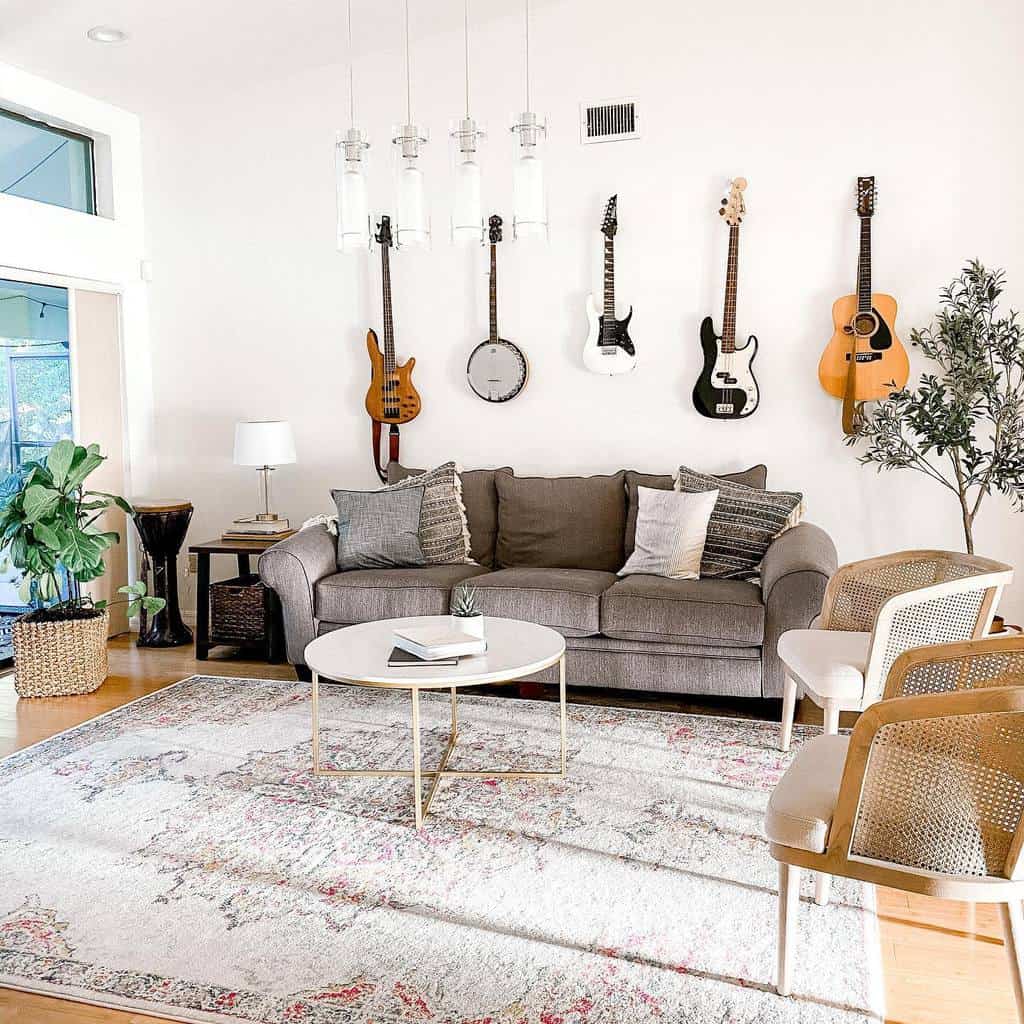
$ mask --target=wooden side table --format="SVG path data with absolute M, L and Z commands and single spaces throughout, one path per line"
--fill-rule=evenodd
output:
M 197 575 L 195 655 L 198 660 L 207 660 L 211 646 L 210 625 L 210 557 L 215 554 L 236 555 L 238 576 L 245 575 L 251 572 L 250 559 L 252 555 L 258 555 L 272 547 L 278 540 L 271 541 L 255 538 L 250 540 L 217 539 L 189 546 L 188 552 L 197 556 Z M 270 628 L 280 636 L 282 630 L 279 607 L 275 607 L 274 618 Z M 267 647 L 270 653 L 281 646 L 271 637 Z

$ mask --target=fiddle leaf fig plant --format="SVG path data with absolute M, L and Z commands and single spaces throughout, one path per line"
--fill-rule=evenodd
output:
M 922 374 L 916 389 L 901 388 L 876 404 L 847 443 L 867 442 L 859 461 L 876 466 L 879 471 L 908 468 L 924 474 L 955 496 L 959 506 L 967 552 L 974 553 L 973 524 L 984 499 L 994 491 L 1007 496 L 1016 511 L 1024 510 L 1024 328 L 1015 312 L 1000 313 L 999 302 L 1006 281 L 1003 270 L 991 271 L 973 260 L 942 293 L 934 325 L 911 331 L 911 342 L 933 363 L 934 370 Z
M 132 507 L 123 497 L 105 492 L 87 489 L 85 481 L 105 460 L 97 445 L 81 446 L 64 439 L 52 446 L 44 461 L 28 462 L 5 488 L 0 509 L 0 543 L 8 547 L 10 562 L 23 574 L 21 597 L 40 616 L 53 620 L 88 617 L 100 613 L 107 604 L 82 594 L 81 585 L 104 574 L 104 553 L 120 540 L 117 532 L 101 530 L 97 524 L 104 512 L 113 505 L 131 515 Z M 165 605 L 162 599 L 145 596 L 146 584 L 139 582 L 122 589 L 130 609 L 144 607 L 149 611 L 157 611 Z

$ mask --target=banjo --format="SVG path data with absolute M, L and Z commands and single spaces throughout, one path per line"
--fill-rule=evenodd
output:
M 487 402 L 498 403 L 509 401 L 520 393 L 527 382 L 529 370 L 526 357 L 517 345 L 498 336 L 497 325 L 497 266 L 496 253 L 497 245 L 502 239 L 502 217 L 493 214 L 489 219 L 490 265 L 489 287 L 490 315 L 489 338 L 477 346 L 470 355 L 467 365 L 467 379 L 470 387 L 476 395 Z

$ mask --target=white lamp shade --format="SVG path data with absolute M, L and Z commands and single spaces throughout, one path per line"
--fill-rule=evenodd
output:
M 234 453 L 234 464 L 245 466 L 274 466 L 294 463 L 296 459 L 294 440 L 290 423 L 286 421 L 251 421 L 237 423 L 235 430 Z

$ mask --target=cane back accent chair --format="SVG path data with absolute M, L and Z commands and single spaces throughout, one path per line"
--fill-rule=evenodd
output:
M 836 875 L 948 899 L 999 903 L 1019 1018 L 1024 1023 L 1024 914 L 1024 689 L 1024 638 L 979 640 L 920 648 L 901 654 L 890 670 L 883 698 L 863 713 L 850 736 L 822 735 L 805 742 L 770 798 L 766 821 L 771 855 L 779 864 L 779 933 L 777 989 L 783 996 L 791 991 L 794 934 L 802 868 L 826 877 Z
M 922 550 L 901 552 L 840 566 L 829 582 L 816 628 L 786 631 L 779 639 L 778 652 L 786 673 L 779 747 L 789 750 L 796 698 L 801 690 L 824 710 L 825 733 L 837 733 L 840 711 L 860 711 L 877 701 L 892 664 L 902 652 L 919 647 L 981 637 L 987 633 L 1001 589 L 1013 580 L 1012 567 L 990 559 L 960 553 Z

